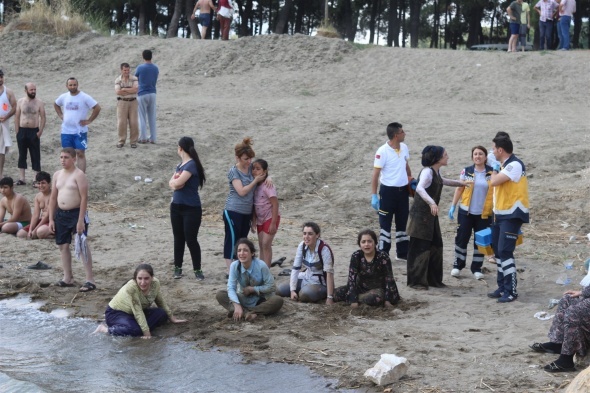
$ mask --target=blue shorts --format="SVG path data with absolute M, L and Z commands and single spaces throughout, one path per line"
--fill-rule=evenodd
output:
M 65 134 L 61 133 L 61 140 L 62 148 L 71 147 L 77 150 L 87 150 L 87 133 L 73 134 Z
M 199 16 L 199 20 L 200 24 L 204 27 L 209 27 L 210 25 L 211 18 L 210 15 L 212 14 L 208 13 L 200 13 Z
M 510 22 L 510 31 L 511 35 L 519 35 L 520 29 L 520 23 L 518 23 Z

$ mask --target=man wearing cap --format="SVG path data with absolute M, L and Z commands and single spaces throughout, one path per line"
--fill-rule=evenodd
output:
M 388 125 L 386 131 L 389 140 L 377 150 L 374 161 L 374 167 L 371 184 L 372 199 L 371 204 L 374 209 L 378 211 L 380 228 L 379 249 L 388 254 L 391 248 L 392 236 L 391 231 L 393 218 L 395 214 L 395 225 L 396 259 L 403 260 L 407 258 L 409 239 L 406 230 L 409 212 L 409 192 L 407 187 L 411 172 L 409 165 L 409 149 L 404 142 L 405 134 L 402 124 L 395 122 Z
M 13 91 L 4 85 L 4 73 L 0 68 L 0 179 L 4 177 L 3 171 L 5 159 L 5 155 L 8 151 L 10 146 L 12 146 L 12 142 L 9 130 L 9 119 L 13 116 L 16 111 L 16 99 Z
M 17 185 L 25 185 L 25 171 L 27 168 L 27 150 L 30 155 L 32 168 L 34 172 L 41 172 L 40 138 L 43 132 L 46 122 L 46 116 L 44 103 L 36 97 L 36 85 L 30 82 L 25 85 L 25 90 L 26 96 L 18 100 L 15 117 L 15 126 L 17 143 L 19 152 L 18 165 L 20 176 Z
M 494 187 L 494 222 L 492 226 L 492 244 L 497 266 L 497 282 L 498 288 L 494 292 L 488 293 L 488 297 L 497 299 L 499 303 L 508 303 L 517 299 L 517 273 L 515 265 L 514 252 L 521 225 L 529 222 L 529 207 L 528 184 L 525 166 L 523 162 L 513 154 L 513 144 L 509 137 L 501 136 L 496 136 L 493 140 L 494 145 L 493 150 L 495 157 L 502 164 L 496 164 L 493 169 L 490 185 Z
M 60 95 L 54 104 L 54 108 L 58 116 L 62 121 L 61 134 L 61 143 L 63 148 L 70 147 L 75 149 L 77 160 L 77 167 L 84 172 L 86 171 L 86 160 L 85 151 L 87 148 L 87 141 L 88 125 L 93 122 L 100 112 L 101 107 L 92 97 L 78 89 L 78 82 L 76 78 L 71 77 L 65 82 L 69 92 Z M 88 111 L 93 110 L 88 118 L 87 119 Z
M 130 74 L 130 65 L 127 63 L 121 63 L 121 74 L 115 79 L 115 92 L 117 96 L 117 103 L 118 141 L 117 148 L 123 148 L 127 137 L 127 126 L 129 123 L 130 135 L 130 147 L 136 149 L 139 135 L 138 116 L 138 103 L 137 99 L 138 83 L 138 78 Z

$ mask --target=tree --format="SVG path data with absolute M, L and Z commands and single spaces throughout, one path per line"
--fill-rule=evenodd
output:
M 410 10 L 410 47 L 414 48 L 418 47 L 419 39 L 420 11 L 421 13 L 422 0 L 409 0 Z
M 182 13 L 182 6 L 184 2 L 183 0 L 175 0 L 174 5 L 172 16 L 168 28 L 166 38 L 173 38 L 178 36 L 178 31 L 179 23 Z
M 292 0 L 285 0 L 285 2 L 279 13 L 277 23 L 275 30 L 275 34 L 286 34 L 288 31 L 288 27 L 289 15 L 291 10 L 292 4 Z

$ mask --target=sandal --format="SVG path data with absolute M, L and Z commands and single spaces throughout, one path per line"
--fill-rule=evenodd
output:
M 83 286 L 78 290 L 81 292 L 88 292 L 92 291 L 96 289 L 96 285 L 90 282 L 85 282 Z
M 564 367 L 559 365 L 555 362 L 553 362 L 543 367 L 543 369 L 548 372 L 554 373 L 557 372 L 573 372 L 577 371 L 575 367 Z
M 41 261 L 39 261 L 35 264 L 27 266 L 28 269 L 37 270 L 44 270 L 51 269 L 52 267 L 46 264 Z M 62 282 L 64 281 L 59 281 Z
M 15 185 L 26 185 L 26 182 L 24 181 L 19 179 L 16 183 L 15 181 Z
M 271 267 L 277 266 L 282 267 L 282 263 L 286 260 L 286 257 L 281 257 L 281 258 L 271 263 Z
M 117 148 L 121 148 L 125 145 L 122 143 L 118 143 L 117 146 Z
M 137 148 L 137 144 L 133 143 L 129 146 L 132 148 Z
M 535 343 L 529 346 L 533 351 L 541 353 L 558 354 L 560 354 L 548 348 L 544 347 L 542 343 Z
M 75 285 L 72 283 L 66 283 L 65 281 L 61 280 L 55 284 L 53 285 L 60 287 L 72 287 Z

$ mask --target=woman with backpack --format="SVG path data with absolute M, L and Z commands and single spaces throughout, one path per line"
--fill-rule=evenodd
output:
M 306 222 L 303 226 L 303 240 L 298 246 L 290 277 L 290 281 L 281 283 L 278 287 L 277 294 L 283 297 L 290 297 L 292 300 L 304 302 L 315 302 L 326 299 L 326 304 L 330 305 L 334 303 L 334 259 L 332 251 L 328 244 L 320 239 L 320 226 L 314 222 Z M 301 271 L 304 266 L 306 271 Z

